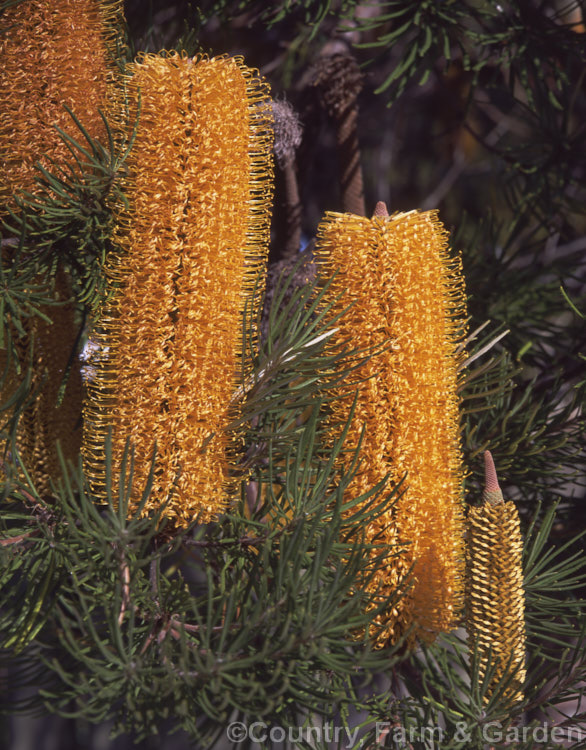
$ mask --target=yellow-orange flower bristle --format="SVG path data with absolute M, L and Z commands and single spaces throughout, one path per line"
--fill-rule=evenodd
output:
M 55 127 L 60 128 L 78 141 L 83 137 L 63 105 L 69 106 L 92 138 L 99 139 L 105 137 L 105 127 L 97 108 L 107 109 L 111 89 L 116 77 L 112 55 L 122 18 L 122 0 L 24 0 L 3 11 L 0 17 L 0 89 L 2 93 L 2 116 L 0 124 L 0 212 L 12 202 L 14 194 L 24 190 L 35 193 L 38 189 L 34 179 L 38 172 L 34 165 L 39 161 L 49 170 L 55 169 L 45 157 L 50 157 L 61 168 L 72 162 L 72 156 Z
M 317 261 L 325 273 L 336 273 L 332 293 L 345 292 L 335 306 L 336 311 L 354 303 L 338 324 L 342 337 L 358 347 L 384 348 L 359 369 L 358 400 L 345 448 L 356 448 L 364 424 L 366 428 L 361 451 L 362 465 L 350 489 L 355 494 L 367 491 L 387 475 L 397 484 L 406 474 L 405 489 L 392 511 L 371 523 L 367 538 L 387 543 L 390 550 L 388 564 L 377 572 L 370 587 L 386 593 L 395 590 L 408 569 L 412 569 L 412 586 L 393 610 L 377 617 L 378 645 L 395 641 L 409 630 L 409 642 L 433 640 L 438 633 L 452 629 L 462 606 L 464 582 L 463 516 L 461 490 L 463 472 L 459 438 L 458 364 L 457 347 L 464 330 L 465 301 L 460 262 L 448 255 L 447 234 L 434 212 L 411 212 L 388 216 L 378 208 L 372 219 L 345 214 L 327 214 L 319 230 Z M 346 423 L 355 392 L 348 392 L 334 404 L 333 424 Z
M 57 446 L 59 442 L 63 460 L 77 462 L 79 458 L 82 433 L 82 386 L 80 366 L 75 350 L 79 329 L 75 317 L 75 305 L 70 302 L 70 290 L 64 272 L 59 271 L 56 278 L 56 298 L 61 303 L 42 309 L 49 321 L 37 316 L 24 321 L 27 337 L 19 337 L 13 332 L 18 358 L 23 369 L 32 355 L 32 373 L 30 387 L 30 401 L 20 416 L 16 434 L 16 441 L 22 463 L 40 496 L 51 494 L 51 481 L 57 482 L 62 475 Z M 4 382 L 0 399 L 6 403 L 23 381 L 24 374 L 17 375 L 13 365 L 11 374 Z M 6 365 L 5 356 L 1 356 L 3 369 Z
M 504 692 L 508 700 L 515 702 L 523 699 L 522 685 L 525 679 L 525 604 L 522 561 L 523 547 L 518 513 L 514 504 L 502 498 L 491 456 L 488 450 L 485 455 L 487 480 L 483 504 L 469 509 L 468 518 L 466 577 L 466 620 L 468 633 L 471 643 L 477 643 L 479 662 L 479 677 L 483 681 L 490 662 L 494 672 L 485 696 L 487 700 L 501 680 L 511 679 Z
M 140 97 L 140 119 L 136 139 L 128 160 L 129 176 L 125 191 L 129 206 L 118 206 L 115 240 L 120 249 L 108 268 L 111 293 L 97 320 L 94 341 L 103 349 L 94 381 L 89 385 L 85 410 L 84 461 L 94 492 L 105 497 L 104 441 L 112 429 L 113 475 L 116 479 L 127 437 L 131 439 L 135 461 L 133 509 L 145 484 L 155 446 L 157 455 L 154 487 L 144 512 L 169 502 L 164 512 L 177 526 L 186 525 L 194 519 L 211 520 L 226 508 L 233 440 L 225 431 L 236 412 L 231 404 L 241 359 L 242 317 L 246 305 L 259 305 L 253 290 L 267 259 L 270 220 L 272 131 L 267 86 L 237 58 L 190 59 L 172 52 L 162 56 L 146 55 L 128 68 L 127 95 L 135 111 Z

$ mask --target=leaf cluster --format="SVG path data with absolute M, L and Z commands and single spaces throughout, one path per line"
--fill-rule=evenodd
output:
M 3 221 L 3 229 L 8 238 L 17 238 L 21 252 L 17 269 L 21 279 L 32 273 L 53 275 L 58 264 L 67 268 L 77 300 L 86 305 L 95 304 L 103 291 L 102 267 L 110 247 L 113 227 L 112 208 L 115 203 L 126 201 L 120 184 L 125 171 L 125 161 L 133 142 L 136 126 L 128 139 L 123 139 L 119 132 L 114 132 L 104 114 L 100 112 L 107 135 L 107 143 L 103 144 L 91 137 L 73 111 L 64 105 L 79 132 L 77 139 L 57 127 L 59 134 L 71 156 L 71 161 L 62 167 L 49 156 L 44 157 L 48 166 L 38 163 L 37 188 L 34 194 L 23 190 L 16 198 L 16 206 Z
M 495 457 L 506 490 L 529 516 L 533 515 L 538 501 L 550 502 L 555 497 L 567 497 L 569 485 L 580 493 L 586 468 L 583 446 L 584 428 L 583 412 L 584 392 L 582 352 L 585 332 L 584 321 L 564 296 L 564 285 L 579 289 L 584 266 L 580 251 L 556 252 L 560 234 L 549 235 L 527 214 L 522 212 L 510 225 L 499 224 L 490 216 L 468 234 L 468 221 L 455 234 L 454 243 L 464 248 L 467 285 L 473 292 L 469 302 L 472 324 L 485 324 L 489 318 L 494 335 L 506 331 L 491 352 L 475 362 L 480 376 L 466 378 L 462 393 L 464 401 L 464 445 L 470 467 L 482 451 L 489 448 Z M 582 298 L 578 293 L 576 303 L 582 305 Z M 472 485 L 479 487 L 480 476 Z

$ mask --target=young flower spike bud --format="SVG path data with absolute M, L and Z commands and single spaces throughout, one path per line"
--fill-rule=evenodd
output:
M 1 12 L 0 19 L 0 88 L 2 100 L 2 116 L 0 120 L 0 214 L 11 202 L 14 194 L 24 190 L 35 193 L 36 162 L 40 162 L 45 168 L 66 167 L 74 158 L 56 127 L 79 141 L 80 133 L 63 104 L 70 108 L 93 139 L 105 136 L 105 126 L 97 108 L 107 108 L 111 84 L 115 78 L 113 59 L 110 48 L 115 46 L 122 18 L 122 1 L 117 0 L 27 0 L 13 4 Z
M 243 311 L 258 302 L 252 294 L 267 257 L 270 216 L 272 131 L 269 106 L 257 106 L 268 99 L 267 86 L 237 58 L 191 59 L 173 52 L 163 55 L 145 55 L 130 67 L 127 88 L 132 121 L 140 100 L 140 124 L 128 162 L 127 205 L 118 206 L 115 238 L 120 250 L 109 265 L 110 295 L 99 316 L 91 339 L 101 352 L 88 388 L 83 449 L 86 471 L 95 494 L 104 497 L 106 491 L 105 440 L 111 431 L 113 482 L 119 473 L 127 438 L 134 455 L 134 477 L 130 508 L 135 508 L 147 480 L 152 458 L 156 455 L 154 484 L 145 512 L 167 503 L 164 513 L 181 527 L 196 518 L 209 521 L 225 509 L 227 494 L 232 487 L 230 463 L 234 441 L 225 430 L 236 414 L 232 403 L 241 355 Z
M 523 699 L 522 686 L 525 679 L 525 636 L 522 555 L 523 548 L 518 514 L 514 503 L 504 501 L 498 482 L 491 453 L 485 451 L 485 489 L 482 506 L 470 507 L 468 515 L 467 554 L 466 568 L 467 572 L 466 615 L 468 633 L 471 643 L 477 644 L 480 663 L 479 676 L 482 681 L 490 664 L 494 671 L 486 696 L 489 697 L 500 682 L 510 680 L 505 688 L 505 696 L 512 702 Z
M 447 234 L 434 212 L 409 212 L 388 216 L 385 205 L 379 202 L 372 219 L 345 214 L 327 214 L 318 232 L 317 264 L 328 274 L 335 273 L 332 294 L 344 292 L 335 306 L 337 311 L 353 304 L 337 324 L 343 338 L 360 348 L 372 349 L 375 353 L 358 371 L 357 404 L 345 447 L 355 449 L 365 426 L 361 452 L 362 464 L 351 488 L 355 494 L 364 493 L 388 475 L 394 484 L 404 479 L 403 490 L 393 509 L 367 528 L 367 539 L 389 546 L 389 562 L 376 573 L 371 588 L 388 593 L 398 588 L 409 570 L 411 585 L 393 610 L 377 617 L 378 643 L 393 642 L 406 633 L 412 645 L 416 638 L 427 641 L 454 626 L 463 602 L 464 557 L 462 500 L 461 496 L 462 464 L 459 443 L 458 360 L 456 349 L 464 328 L 465 300 L 459 261 L 451 260 L 447 250 Z M 355 394 L 347 391 L 334 403 L 332 424 L 346 424 Z

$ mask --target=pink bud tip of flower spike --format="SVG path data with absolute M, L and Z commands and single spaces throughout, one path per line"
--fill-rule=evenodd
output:
M 484 452 L 485 470 L 485 487 L 483 495 L 483 500 L 491 505 L 495 505 L 504 502 L 503 494 L 500 488 L 492 454 L 488 450 Z
M 387 217 L 389 216 L 386 204 L 382 201 L 378 201 L 376 205 L 374 210 L 373 217 Z

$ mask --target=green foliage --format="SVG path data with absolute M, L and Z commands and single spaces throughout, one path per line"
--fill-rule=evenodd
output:
M 4 513 L 3 586 L 16 590 L 29 580 L 40 583 L 26 587 L 24 599 L 4 608 L 2 621 L 3 647 L 18 654 L 31 671 L 40 658 L 52 681 L 44 679 L 40 696 L 47 706 L 65 715 L 79 715 L 94 721 L 115 717 L 121 729 L 132 729 L 141 737 L 156 732 L 160 721 L 169 715 L 194 737 L 209 738 L 236 713 L 243 720 L 263 720 L 296 727 L 300 707 L 326 714 L 347 704 L 352 678 L 367 679 L 368 674 L 392 664 L 393 651 L 371 651 L 362 636 L 353 642 L 348 634 L 367 630 L 371 616 L 364 613 L 370 597 L 364 590 L 374 563 L 367 566 L 361 528 L 393 500 L 393 494 L 375 493 L 363 508 L 356 507 L 363 498 L 343 498 L 353 471 L 336 478 L 333 465 L 340 446 L 335 447 L 328 465 L 311 463 L 317 419 L 315 414 L 304 426 L 294 455 L 289 455 L 282 492 L 270 491 L 252 512 L 247 513 L 245 486 L 240 506 L 217 523 L 169 535 L 160 517 L 140 518 L 140 510 L 127 518 L 127 497 L 132 478 L 132 457 L 128 452 L 127 477 L 119 498 L 100 510 L 84 486 L 81 471 L 73 471 L 55 506 L 40 508 L 36 518 L 23 510 Z M 17 498 L 27 496 L 16 488 L 7 507 L 19 507 Z M 266 480 L 272 480 L 270 464 Z
M 67 266 L 78 299 L 85 304 L 91 304 L 97 300 L 102 290 L 101 269 L 110 246 L 110 237 L 113 228 L 112 207 L 115 201 L 126 201 L 120 186 L 126 158 L 131 148 L 136 126 L 128 142 L 113 131 L 105 116 L 101 113 L 108 137 L 107 145 L 103 145 L 89 135 L 74 113 L 64 104 L 80 133 L 79 141 L 58 128 L 59 132 L 71 156 L 71 162 L 65 167 L 61 167 L 48 156 L 52 171 L 39 164 L 37 182 L 39 189 L 35 195 L 24 191 L 16 197 L 17 207 L 3 223 L 8 236 L 20 236 L 22 249 L 26 246 L 28 252 L 19 255 L 18 274 L 29 274 L 46 270 L 53 274 L 58 263 Z
M 362 43 L 356 46 L 364 48 L 383 48 L 387 50 L 396 44 L 401 45 L 403 53 L 398 63 L 375 92 L 380 93 L 391 89 L 393 96 L 400 96 L 413 78 L 418 77 L 420 85 L 426 82 L 436 61 L 443 56 L 447 65 L 452 59 L 452 45 L 459 46 L 461 52 L 465 51 L 461 40 L 474 13 L 468 4 L 451 0 L 445 3 L 437 3 L 432 0 L 425 0 L 419 3 L 411 3 L 406 0 L 390 0 L 380 5 L 382 13 L 369 18 L 367 22 L 362 22 L 357 28 L 363 32 L 376 32 L 376 38 L 372 41 Z

